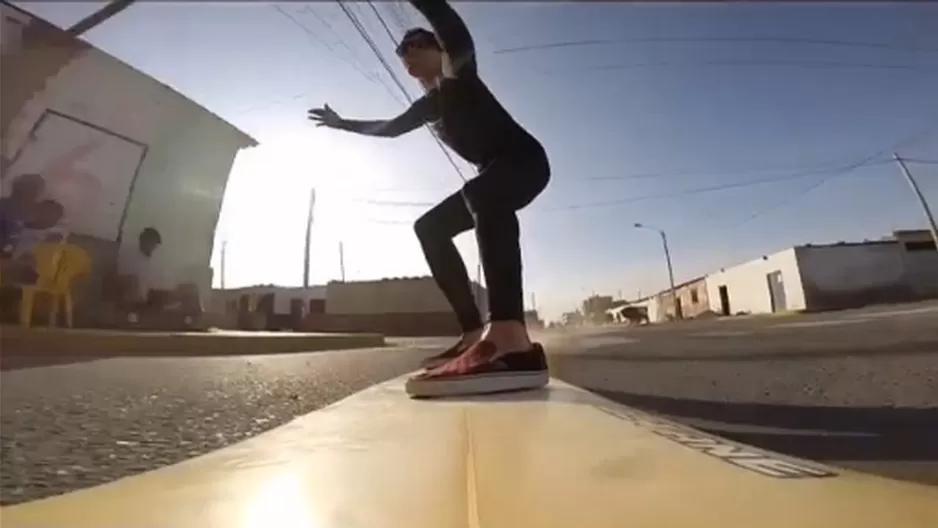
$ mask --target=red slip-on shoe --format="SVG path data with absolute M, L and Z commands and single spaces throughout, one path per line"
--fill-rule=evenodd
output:
M 527 351 L 511 352 L 494 359 L 497 350 L 493 342 L 481 341 L 469 347 L 458 357 L 442 365 L 412 377 L 407 381 L 405 389 L 411 397 L 422 398 L 487 394 L 540 388 L 546 386 L 549 380 L 549 373 L 545 354 L 540 344 L 535 344 Z
M 421 368 L 428 369 L 433 369 L 441 366 L 458 357 L 470 347 L 459 342 L 440 354 L 426 358 L 420 364 Z

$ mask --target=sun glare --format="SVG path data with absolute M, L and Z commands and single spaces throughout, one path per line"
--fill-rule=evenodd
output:
M 233 167 L 217 231 L 215 265 L 217 271 L 222 240 L 229 242 L 226 257 L 226 286 L 231 287 L 260 283 L 297 284 L 300 279 L 306 220 L 311 190 L 316 189 L 311 242 L 311 275 L 316 283 L 340 279 L 339 242 L 343 247 L 346 280 L 355 280 L 426 273 L 425 265 L 410 224 L 415 211 L 393 211 L 391 219 L 360 199 L 371 189 L 396 184 L 395 177 L 367 145 L 356 139 L 308 130 L 297 130 L 279 137 L 267 138 L 261 146 L 241 152 Z

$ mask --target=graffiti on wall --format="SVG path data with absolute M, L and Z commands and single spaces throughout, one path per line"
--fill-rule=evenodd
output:
M 3 95 L 2 140 L 3 165 L 2 192 L 7 195 L 16 179 L 23 174 L 39 174 L 45 182 L 45 199 L 53 199 L 61 204 L 65 212 L 62 226 L 75 233 L 112 241 L 117 239 L 135 178 L 147 149 L 146 145 L 100 126 L 53 109 L 57 100 L 54 87 L 61 83 L 60 74 L 64 68 L 87 53 L 88 45 L 66 34 L 63 30 L 6 5 L 1 5 L 3 26 L 3 74 L 0 80 Z M 38 102 L 44 107 L 37 118 L 23 109 Z
M 66 212 L 65 219 L 69 231 L 108 240 L 116 240 L 133 181 L 146 152 L 145 145 L 107 130 L 48 109 L 36 124 L 27 142 L 8 167 L 8 177 L 4 178 L 3 193 L 8 193 L 13 180 L 21 174 L 40 174 L 46 182 L 46 196 L 61 203 Z

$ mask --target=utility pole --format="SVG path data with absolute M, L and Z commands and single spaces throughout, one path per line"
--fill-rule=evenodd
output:
M 113 0 L 102 8 L 90 14 L 67 29 L 66 32 L 75 37 L 79 37 L 88 31 L 96 27 L 127 8 L 137 0 Z
M 639 223 L 635 223 L 634 227 L 639 228 L 650 229 L 658 232 L 661 237 L 665 256 L 673 305 L 676 319 L 683 319 L 682 308 L 678 299 L 675 285 L 673 271 L 667 239 L 665 232 L 661 229 Z
M 341 282 L 345 282 L 346 279 L 343 242 L 341 240 L 338 245 L 339 254 L 339 258 L 340 272 Z
M 915 180 L 904 162 L 896 152 L 893 156 L 918 199 L 923 210 L 930 227 L 931 234 L 936 246 L 936 250 L 938 250 L 938 227 L 930 209 Z
M 310 285 L 310 262 L 311 240 L 311 232 L 313 221 L 313 212 L 315 203 L 316 195 L 315 189 L 313 188 L 310 193 L 310 197 L 306 222 L 304 254 L 303 285 L 304 289 L 308 289 Z
M 226 285 L 226 260 L 227 244 L 227 240 L 223 240 L 222 242 L 220 258 L 220 289 L 225 291 Z

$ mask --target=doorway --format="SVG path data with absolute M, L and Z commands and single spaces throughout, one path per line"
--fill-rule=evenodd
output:
M 768 286 L 772 313 L 787 311 L 787 301 L 785 293 L 782 271 L 775 271 L 768 273 L 766 277 Z
M 730 302 L 728 293 L 728 289 L 726 285 L 722 285 L 718 287 L 720 301 L 721 311 L 722 315 L 727 316 L 731 315 Z

